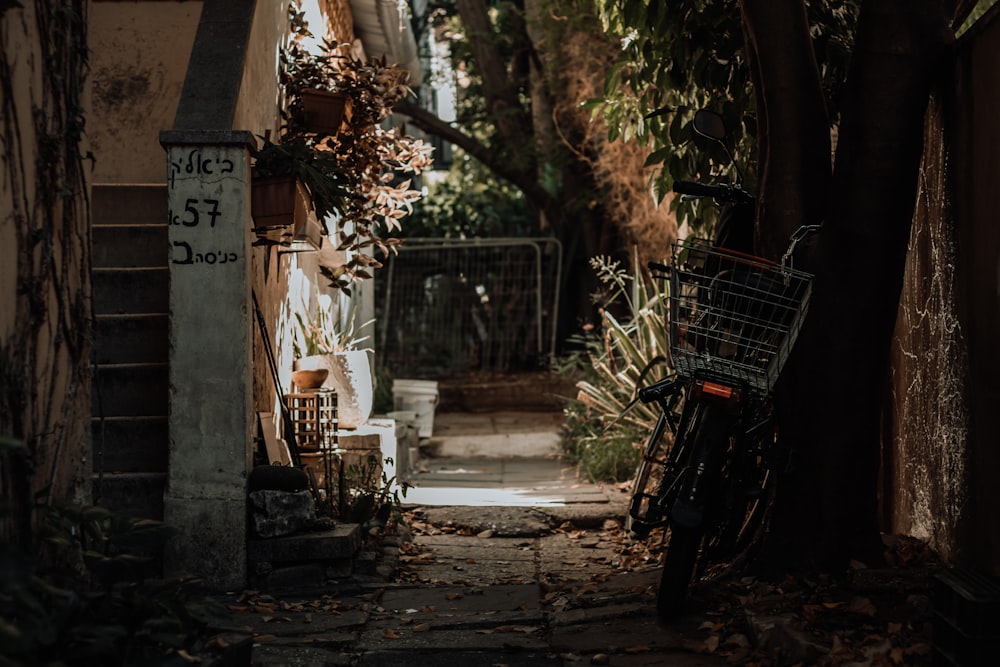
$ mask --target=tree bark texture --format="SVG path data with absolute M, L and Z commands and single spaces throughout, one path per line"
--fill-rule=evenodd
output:
M 764 99 L 768 146 L 764 188 L 780 187 L 773 197 L 789 197 L 793 204 L 778 207 L 780 221 L 800 210 L 802 222 L 825 222 L 819 240 L 813 300 L 809 319 L 778 393 L 779 424 L 783 442 L 792 447 L 794 472 L 782 481 L 769 550 L 770 557 L 794 563 L 841 567 L 852 558 L 870 562 L 880 559 L 878 485 L 881 451 L 881 411 L 888 378 L 888 354 L 898 304 L 916 192 L 924 117 L 935 76 L 951 34 L 945 0 L 867 0 L 863 4 L 847 86 L 831 187 L 828 191 L 829 142 L 789 115 L 789 106 L 768 103 L 767 78 L 785 63 L 794 71 L 776 80 L 785 87 L 805 79 L 794 62 L 805 56 L 800 38 L 795 55 L 765 46 L 765 28 L 785 24 L 801 32 L 800 9 L 783 2 L 788 18 L 756 11 L 768 3 L 747 0 L 743 2 L 750 40 L 757 32 L 751 24 L 766 19 L 755 42 Z M 771 225 L 770 207 L 763 203 L 764 224 Z M 799 147 L 778 149 L 786 141 L 801 143 Z
M 829 126 L 804 5 L 800 2 L 775 2 L 771 0 L 740 0 L 757 106 L 758 146 L 760 156 L 758 189 L 758 217 L 757 252 L 766 257 L 779 260 L 786 247 L 789 236 L 802 224 L 819 224 L 825 216 L 831 169 Z
M 533 153 L 524 150 L 525 141 L 532 136 L 530 118 L 520 101 L 517 88 L 508 73 L 506 61 L 496 44 L 489 20 L 486 0 L 456 0 L 456 5 L 482 77 L 487 111 L 495 121 L 498 132 L 509 147 L 520 146 L 521 150 L 515 150 L 507 157 L 515 159 L 515 169 L 526 171 L 534 171 Z

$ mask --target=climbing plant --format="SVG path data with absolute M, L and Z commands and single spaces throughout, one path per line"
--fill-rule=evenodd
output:
M 84 467 L 90 406 L 90 341 L 91 337 L 89 208 L 82 141 L 84 134 L 83 88 L 88 69 L 86 1 L 82 0 L 43 0 L 23 5 L 16 0 L 0 5 L 0 267 L 0 504 L 0 541 L 25 544 L 31 540 L 32 508 L 37 499 L 46 504 L 79 495 L 86 477 Z

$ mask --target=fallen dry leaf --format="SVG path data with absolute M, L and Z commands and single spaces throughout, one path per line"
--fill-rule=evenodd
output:
M 206 642 L 205 647 L 211 650 L 223 650 L 227 649 L 232 645 L 225 638 L 220 635 L 216 635 Z
M 183 659 L 187 662 L 192 663 L 201 663 L 202 659 L 199 657 L 193 656 L 183 649 L 179 649 L 175 652 Z
M 501 625 L 493 629 L 497 632 L 517 632 L 529 634 L 538 630 L 539 626 L 510 625 Z
M 398 639 L 399 635 L 391 629 L 387 629 L 383 635 L 383 638 L 390 639 Z
M 856 596 L 851 601 L 848 607 L 848 611 L 868 616 L 876 616 L 877 611 L 870 599 L 860 596 Z

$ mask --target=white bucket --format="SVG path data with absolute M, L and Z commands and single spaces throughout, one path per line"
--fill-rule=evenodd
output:
M 434 381 L 403 379 L 395 379 L 392 387 L 394 410 L 399 411 L 412 411 L 416 413 L 416 424 L 418 437 L 427 438 L 432 436 L 435 409 L 438 402 L 438 383 Z

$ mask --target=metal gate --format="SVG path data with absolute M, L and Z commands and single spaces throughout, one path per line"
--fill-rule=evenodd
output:
M 559 278 L 562 266 L 561 247 L 556 239 L 522 239 L 505 238 L 462 240 L 434 239 L 407 239 L 396 256 L 390 257 L 375 277 L 378 363 L 396 377 L 419 377 L 491 372 L 500 373 L 538 369 L 555 350 Z

